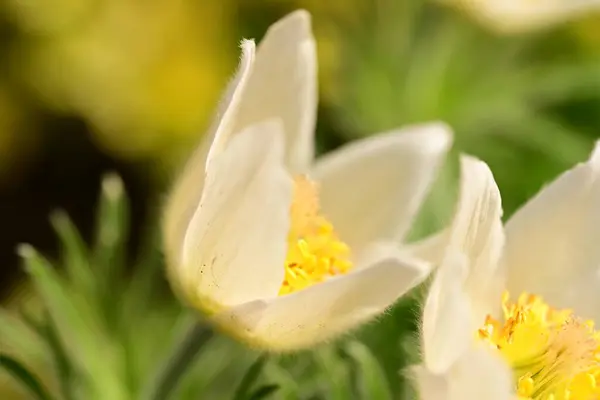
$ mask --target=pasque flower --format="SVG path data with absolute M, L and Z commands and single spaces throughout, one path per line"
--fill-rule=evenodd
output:
M 600 11 L 600 0 L 574 0 L 570 1 L 554 0 L 538 0 L 534 1 L 528 0 L 440 0 L 441 2 L 448 3 L 469 13 L 483 24 L 496 31 L 508 34 L 522 33 L 541 29 L 574 19 L 583 15 Z
M 180 176 L 166 205 L 163 223 L 164 243 L 170 283 L 185 302 L 209 315 L 217 326 L 251 345 L 275 351 L 298 349 L 332 337 L 382 312 L 400 296 L 423 279 L 428 272 L 428 264 L 406 256 L 399 245 L 422 201 L 451 142 L 450 130 L 443 124 L 433 123 L 390 132 L 352 143 L 313 162 L 317 88 L 316 77 L 315 43 L 311 34 L 309 14 L 298 10 L 270 27 L 255 53 L 253 41 L 243 41 L 240 67 L 223 100 L 214 124 Z
M 429 255 L 441 261 L 424 306 L 422 331 L 424 363 L 414 370 L 422 399 L 474 399 L 585 400 L 600 398 L 600 334 L 595 330 L 593 321 L 600 321 L 600 247 L 598 243 L 600 224 L 600 141 L 588 160 L 560 176 L 513 215 L 503 228 L 500 194 L 489 168 L 482 162 L 466 156 L 462 160 L 462 183 L 458 209 L 451 227 L 437 238 L 446 245 L 443 252 L 433 251 Z

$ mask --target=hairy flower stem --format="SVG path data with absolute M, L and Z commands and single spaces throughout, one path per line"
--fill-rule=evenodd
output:
M 172 392 L 177 386 L 181 378 L 193 362 L 200 351 L 213 335 L 212 330 L 205 324 L 199 321 L 195 321 L 184 334 L 182 340 L 177 343 L 173 348 L 169 357 L 163 364 L 154 379 L 150 382 L 141 398 L 145 400 L 164 400 L 168 399 Z

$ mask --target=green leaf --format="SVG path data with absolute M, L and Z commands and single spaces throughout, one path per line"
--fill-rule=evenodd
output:
M 34 316 L 33 316 L 31 312 L 27 311 L 24 307 L 20 307 L 18 313 L 18 314 L 22 321 L 24 323 L 34 332 L 35 332 L 39 335 L 43 335 L 44 323 Z
M 141 246 L 141 254 L 134 267 L 135 273 L 124 292 L 121 300 L 120 315 L 120 322 L 121 326 L 129 327 L 131 319 L 139 317 L 140 313 L 153 307 L 162 299 L 157 299 L 156 293 L 162 289 L 159 285 L 163 283 L 164 272 L 162 255 L 160 249 L 159 231 L 152 226 L 147 226 L 149 227 L 143 231 L 147 232 L 143 238 Z
M 355 397 L 353 385 L 349 384 L 350 376 L 350 372 L 345 362 L 341 359 L 339 354 L 333 346 L 324 346 L 313 353 L 312 357 L 318 369 L 319 375 L 322 380 L 326 382 L 329 390 L 326 397 L 333 400 L 343 400 Z
M 69 400 L 73 398 L 70 379 L 72 378 L 73 374 L 72 366 L 60 341 L 57 333 L 50 316 L 46 313 L 43 321 L 38 320 L 23 308 L 20 312 L 21 319 L 28 325 L 31 330 L 35 331 L 50 351 L 54 359 L 54 364 L 57 370 L 56 374 L 59 380 L 64 400 Z
M 103 314 L 110 329 L 115 329 L 118 322 L 118 315 L 120 308 L 121 298 L 114 295 L 115 291 L 120 292 L 125 289 L 119 286 L 122 282 L 122 275 L 125 263 L 126 247 L 129 231 L 129 209 L 123 183 L 119 176 L 115 174 L 108 174 L 102 179 L 96 225 L 96 232 L 92 260 L 98 280 L 99 294 L 103 304 L 102 308 Z
M 263 370 L 264 374 L 279 383 L 279 398 L 297 398 L 298 396 L 300 383 L 293 373 L 293 372 L 285 368 L 279 363 L 271 362 L 266 365 Z
M 104 398 L 119 400 L 124 398 L 122 383 L 119 376 L 118 361 L 118 351 L 103 333 L 104 329 L 100 322 L 96 311 L 92 308 L 87 300 L 70 291 L 49 262 L 37 253 L 34 248 L 28 245 L 21 245 L 18 250 L 25 263 L 26 270 L 32 280 L 46 307 L 53 322 L 62 347 L 66 352 L 69 359 L 82 375 L 89 378 L 86 382 L 91 390 Z
M 266 354 L 260 356 L 250 367 L 247 371 L 242 380 L 237 388 L 233 398 L 235 400 L 246 400 L 249 398 L 249 394 L 253 386 L 256 382 L 260 375 L 268 360 L 268 356 Z
M 62 263 L 65 267 L 67 276 L 72 286 L 78 289 L 88 298 L 93 298 L 97 296 L 96 279 L 93 271 L 90 265 L 88 249 L 83 239 L 69 217 L 64 211 L 60 210 L 51 214 L 50 221 L 56 232 L 59 237 L 63 252 L 62 259 Z
M 102 180 L 97 219 L 96 234 L 94 250 L 94 257 L 95 263 L 99 269 L 98 274 L 102 276 L 105 280 L 109 280 L 113 279 L 123 265 L 123 258 L 125 254 L 125 248 L 128 237 L 129 208 L 122 181 L 118 175 L 114 174 L 108 174 Z
M 213 332 L 210 327 L 199 321 L 193 320 L 183 336 L 173 347 L 164 363 L 160 367 L 155 376 L 151 376 L 142 393 L 141 399 L 156 400 L 162 400 L 167 399 L 178 386 L 182 377 L 189 372 L 190 367 L 205 346 L 213 336 Z
M 104 268 L 110 268 L 114 265 L 114 261 L 123 255 L 124 248 L 128 235 L 128 213 L 129 215 L 128 202 L 125 193 L 123 183 L 119 176 L 115 174 L 108 174 L 103 178 L 101 186 L 101 195 L 99 201 L 99 208 L 97 216 L 97 227 L 95 247 L 96 256 Z
M 32 373 L 21 363 L 17 360 L 5 354 L 0 354 L 0 366 L 4 368 L 26 387 L 27 387 L 37 400 L 51 400 L 52 398 L 36 376 Z
M 73 368 L 65 350 L 60 340 L 54 323 L 48 314 L 46 314 L 45 322 L 42 327 L 42 333 L 52 353 L 54 359 L 54 363 L 56 367 L 62 393 L 65 400 L 70 400 L 74 398 L 72 390 L 71 379 L 74 377 Z
M 600 87 L 600 77 L 597 70 L 600 66 L 596 60 L 591 61 L 585 60 L 570 60 L 565 63 L 559 63 L 549 66 L 545 64 L 537 68 L 533 68 L 526 70 L 521 79 L 522 85 L 522 90 L 535 95 L 547 104 L 554 102 L 565 101 L 584 98 L 591 96 L 596 96 Z
M 42 342 L 36 334 L 36 330 L 31 328 L 23 319 L 18 317 L 18 315 L 3 308 L 0 308 L 0 348 L 9 348 L 27 359 L 34 358 L 45 350 Z
M 384 400 L 393 398 L 385 372 L 378 361 L 367 347 L 363 343 L 356 341 L 351 341 L 344 346 L 344 353 L 351 358 L 354 362 L 359 371 L 360 383 L 359 387 L 361 392 L 361 398 L 366 399 L 373 399 Z
M 517 143 L 527 146 L 531 149 L 543 154 L 566 167 L 586 159 L 593 146 L 592 141 L 587 138 L 580 132 L 566 124 L 565 124 L 539 113 L 521 121 L 520 125 L 507 133 L 508 137 Z
M 248 400 L 258 400 L 267 398 L 279 390 L 279 385 L 275 384 L 270 384 L 262 386 L 254 391 L 248 398 Z

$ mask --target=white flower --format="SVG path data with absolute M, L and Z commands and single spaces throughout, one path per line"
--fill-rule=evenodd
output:
M 562 175 L 514 214 L 503 229 L 500 194 L 489 168 L 482 162 L 466 156 L 462 160 L 462 182 L 458 209 L 451 227 L 437 238 L 448 243 L 424 307 L 422 332 L 424 364 L 414 370 L 422 399 L 458 399 L 462 400 L 497 399 L 556 399 L 583 400 L 600 399 L 600 333 L 594 332 L 592 320 L 600 321 L 600 146 L 599 142 L 589 160 Z M 439 249 L 431 255 L 439 259 Z
M 297 349 L 328 339 L 382 312 L 428 274 L 428 264 L 405 257 L 399 246 L 425 196 L 451 141 L 449 129 L 443 124 L 435 123 L 387 133 L 350 144 L 329 154 L 313 163 L 315 118 L 317 101 L 315 43 L 311 33 L 309 14 L 298 10 L 269 28 L 255 55 L 253 42 L 244 40 L 239 70 L 226 95 L 216 122 L 184 170 L 166 206 L 163 228 L 169 278 L 176 291 L 186 302 L 208 314 L 220 328 L 252 345 L 276 351 Z
M 536 30 L 548 27 L 574 19 L 591 13 L 600 11 L 600 1 L 596 0 L 438 0 L 445 3 L 449 3 L 469 13 L 483 24 L 494 30 L 502 33 L 513 34 Z

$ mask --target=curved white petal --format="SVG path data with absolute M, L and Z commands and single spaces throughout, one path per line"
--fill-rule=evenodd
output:
M 175 184 L 165 206 L 163 221 L 163 229 L 164 245 L 167 261 L 169 275 L 173 276 L 172 283 L 176 282 L 175 275 L 172 271 L 180 264 L 184 236 L 190 221 L 198 205 L 203 191 L 205 176 L 205 166 L 209 150 L 216 136 L 228 136 L 224 133 L 230 131 L 231 124 L 242 96 L 254 62 L 255 47 L 253 41 L 244 41 L 241 46 L 242 50 L 241 60 L 235 77 L 224 95 L 218 112 L 212 126 L 205 135 L 202 142 L 190 159 Z M 223 143 L 217 146 L 222 147 Z
M 420 400 L 513 400 L 515 395 L 512 390 L 513 383 L 510 369 L 500 357 L 492 351 L 480 345 L 475 345 L 467 350 L 451 367 L 446 373 L 440 374 L 434 373 L 423 366 L 412 367 L 410 372 L 416 385 Z
M 448 400 L 511 400 L 515 399 L 515 394 L 512 388 L 514 387 L 512 372 L 509 367 L 501 358 L 498 354 L 494 353 L 492 349 L 487 348 L 482 345 L 478 345 L 469 349 L 457 362 L 449 372 L 447 377 L 448 387 Z
M 569 277 L 569 281 L 562 290 L 553 292 L 543 299 L 548 301 L 550 305 L 558 307 L 564 307 L 574 309 L 578 317 L 592 320 L 596 322 L 600 321 L 600 268 L 594 268 L 575 276 Z
M 397 300 L 400 296 L 423 280 L 422 268 L 405 262 L 398 258 L 389 257 L 368 268 L 361 269 L 347 275 L 331 279 L 298 292 L 269 300 L 253 302 L 239 306 L 218 317 L 217 322 L 231 331 L 241 332 L 250 343 L 275 351 L 286 351 L 304 348 L 330 339 L 382 313 Z
M 525 290 L 542 296 L 554 306 L 572 307 L 579 311 L 586 308 L 586 304 L 580 304 L 578 300 L 579 280 L 585 276 L 591 277 L 596 274 L 600 265 L 600 247 L 597 242 L 600 235 L 600 141 L 588 161 L 563 174 L 520 209 L 509 221 L 506 226 L 507 240 L 505 254 L 505 262 L 508 267 L 508 288 L 517 294 Z M 595 308 L 599 304 L 598 299 L 600 292 L 597 285 L 595 289 L 596 297 Z
M 422 274 L 425 275 L 429 274 L 432 268 L 431 264 L 421 258 L 415 256 L 406 250 L 405 246 L 401 246 L 395 241 L 380 241 L 371 243 L 361 249 L 361 251 L 354 255 L 352 260 L 355 269 L 361 269 L 371 267 L 386 259 L 395 258 L 402 259 L 410 263 L 415 268 L 420 269 Z
M 419 400 L 450 400 L 449 395 L 447 377 L 446 375 L 438 375 L 431 372 L 425 367 L 421 365 L 411 367 L 408 373 L 415 385 Z
M 271 26 L 258 46 L 256 61 L 253 72 L 248 82 L 247 91 L 240 108 L 236 122 L 236 130 L 268 118 L 276 117 L 282 119 L 285 133 L 285 155 L 286 163 L 292 172 L 305 172 L 312 161 L 314 149 L 314 135 L 317 101 L 317 80 L 316 47 L 311 31 L 310 14 L 301 10 L 290 14 Z
M 485 163 L 464 155 L 461 159 L 461 184 L 456 214 L 450 227 L 441 237 L 447 236 L 448 244 L 445 254 L 431 287 L 425 304 L 423 320 L 423 338 L 425 365 L 435 373 L 444 373 L 466 350 L 479 324 L 483 324 L 485 315 L 493 311 L 493 306 L 500 303 L 502 283 L 497 273 L 504 239 L 501 218 L 502 213 L 500 195 L 490 170 Z
M 443 230 L 415 242 L 405 245 L 405 250 L 413 256 L 428 262 L 434 267 L 438 266 L 441 262 L 448 246 L 450 230 L 447 228 Z
M 499 191 L 489 167 L 483 162 L 472 157 L 461 156 L 461 180 L 458 207 L 454 220 L 450 228 L 449 238 L 450 246 L 467 256 L 469 268 L 468 276 L 464 287 L 475 303 L 475 309 L 479 309 L 475 317 L 483 321 L 485 314 L 489 313 L 491 304 L 500 304 L 500 298 L 503 286 L 503 277 L 499 269 L 501 256 L 504 244 L 504 233 L 501 219 L 502 215 L 501 199 Z
M 287 232 L 289 228 L 289 211 L 292 193 L 292 181 L 283 164 L 283 136 L 280 123 L 275 120 L 249 127 L 233 137 L 226 149 L 213 160 L 207 171 L 205 190 L 185 237 L 181 274 L 188 293 L 196 293 L 197 297 L 225 306 L 230 306 L 277 294 L 284 277 L 283 263 L 287 249 Z
M 472 341 L 475 331 L 475 327 L 471 312 L 471 301 L 464 291 L 464 287 L 468 269 L 467 260 L 461 253 L 449 251 L 437 271 L 425 302 L 423 313 L 422 332 L 424 359 L 426 367 L 435 374 L 441 374 L 446 372 L 466 350 Z
M 321 186 L 320 196 L 323 212 L 332 222 L 343 239 L 354 249 L 376 240 L 399 240 L 405 235 L 425 197 L 440 165 L 451 143 L 451 131 L 446 125 L 439 123 L 433 123 L 409 127 L 401 130 L 373 136 L 369 138 L 351 143 L 317 160 L 311 175 Z

